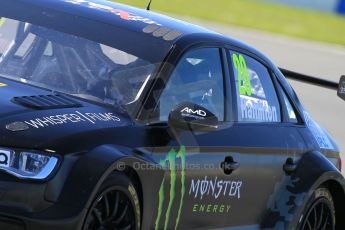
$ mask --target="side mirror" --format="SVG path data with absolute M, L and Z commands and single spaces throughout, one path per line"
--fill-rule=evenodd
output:
M 186 102 L 178 105 L 170 112 L 168 120 L 169 126 L 183 129 L 187 130 L 204 131 L 212 131 L 218 129 L 218 118 L 214 114 L 203 107 L 192 103 Z
M 337 95 L 344 100 L 345 100 L 345 76 L 342 76 L 340 79 L 338 91 Z

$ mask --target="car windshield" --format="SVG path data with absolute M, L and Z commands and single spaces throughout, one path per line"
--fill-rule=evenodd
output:
M 99 102 L 117 105 L 127 105 L 136 101 L 140 96 L 148 80 L 153 74 L 157 66 L 149 61 L 126 52 L 119 47 L 115 48 L 71 34 L 61 32 L 45 27 L 40 26 L 17 20 L 2 17 L 0 20 L 0 76 L 12 79 L 25 83 L 41 87 L 54 91 L 66 93 L 79 97 Z

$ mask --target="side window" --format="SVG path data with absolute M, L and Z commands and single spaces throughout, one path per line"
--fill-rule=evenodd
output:
M 268 69 L 258 61 L 246 55 L 234 52 L 230 52 L 230 55 L 232 64 L 232 68 L 234 72 L 234 77 L 236 88 L 238 115 L 238 121 L 243 122 L 271 122 L 269 123 L 281 122 L 281 113 L 278 98 L 272 81 Z
M 283 106 L 285 107 L 288 118 L 290 123 L 298 123 L 298 121 L 295 110 L 290 101 L 285 92 L 281 86 L 280 84 L 278 87 L 280 91 L 283 98 L 284 104 Z
M 217 116 L 220 121 L 224 121 L 224 91 L 223 74 L 220 54 L 220 50 L 217 48 L 205 48 L 192 51 L 183 56 L 180 60 L 166 85 L 166 86 L 160 98 L 159 107 L 160 121 L 167 121 L 170 111 L 177 105 L 184 102 L 190 102 L 204 107 Z

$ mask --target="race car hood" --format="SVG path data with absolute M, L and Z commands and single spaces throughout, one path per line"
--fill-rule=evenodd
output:
M 87 141 L 89 138 L 91 143 L 97 144 L 98 140 L 102 143 L 102 132 L 106 135 L 109 131 L 132 124 L 131 119 L 123 112 L 118 109 L 100 104 L 93 103 L 67 95 L 58 95 L 54 94 L 50 91 L 25 84 L 0 78 L 0 147 L 20 148 L 41 150 L 46 149 L 57 151 L 60 149 L 69 149 L 66 145 L 75 146 L 73 151 L 88 149 L 91 147 Z

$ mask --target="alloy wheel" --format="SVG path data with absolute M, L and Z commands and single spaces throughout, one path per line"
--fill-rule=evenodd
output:
M 100 194 L 92 206 L 88 215 L 86 219 L 84 230 L 130 230 L 135 229 L 135 215 L 132 203 L 126 193 L 116 188 L 109 188 Z
M 324 198 L 318 198 L 320 199 L 316 200 L 309 210 L 305 217 L 305 220 L 302 226 L 302 230 L 333 230 L 334 228 L 334 224 L 332 214 L 332 210 L 330 205 L 328 201 Z

